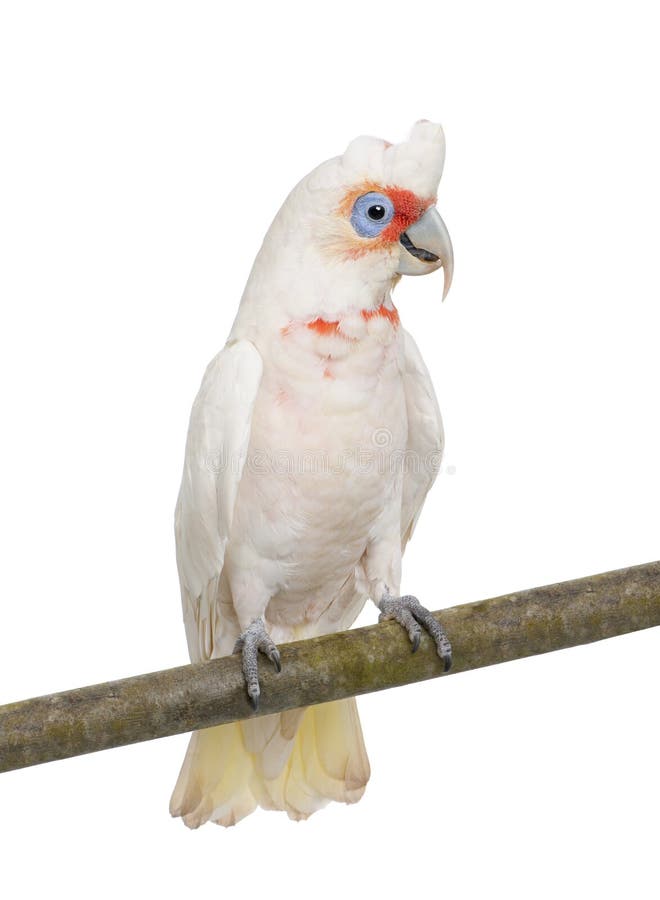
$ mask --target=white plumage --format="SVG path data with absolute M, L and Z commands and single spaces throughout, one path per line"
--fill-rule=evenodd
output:
M 276 217 L 257 256 L 228 343 L 208 367 L 192 410 L 176 518 L 177 557 L 189 651 L 194 661 L 230 654 L 240 634 L 260 617 L 276 644 L 349 627 L 369 596 L 378 603 L 386 590 L 399 593 L 401 555 L 438 468 L 443 441 L 440 414 L 428 372 L 413 340 L 402 328 L 390 296 L 401 254 L 400 233 L 419 219 L 434 199 L 445 153 L 441 127 L 419 122 L 408 141 L 392 146 L 372 138 L 358 138 L 342 156 L 319 166 L 295 188 Z M 231 825 L 257 807 L 285 810 L 292 818 L 304 818 L 332 799 L 352 803 L 361 797 L 370 773 L 354 699 L 194 733 L 170 805 L 193 828 L 208 820 Z M 352 197 L 378 190 L 393 201 L 392 224 L 376 236 L 359 236 L 348 213 Z

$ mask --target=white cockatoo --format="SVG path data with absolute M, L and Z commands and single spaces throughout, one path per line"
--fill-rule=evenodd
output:
M 420 275 L 443 267 L 445 295 L 454 269 L 450 238 L 434 203 L 446 153 L 441 126 L 421 120 L 406 141 L 395 145 L 367 136 L 352 141 L 343 155 L 321 164 L 294 188 L 272 223 L 254 263 L 227 344 L 208 366 L 192 410 L 175 521 L 177 558 L 190 659 L 198 661 L 240 652 L 248 695 L 256 709 L 259 701 L 258 656 L 260 652 L 280 671 L 277 644 L 350 628 L 368 598 L 405 627 L 416 650 L 423 626 L 432 636 L 447 669 L 451 663 L 451 647 L 443 629 L 414 596 L 399 597 L 402 554 L 438 468 L 443 442 L 442 423 L 432 383 L 415 342 L 402 327 L 390 293 L 402 274 Z M 354 803 L 362 796 L 370 771 L 354 698 L 194 732 L 171 801 L 170 811 L 192 828 L 209 821 L 231 826 L 259 806 L 302 820 L 332 800 Z

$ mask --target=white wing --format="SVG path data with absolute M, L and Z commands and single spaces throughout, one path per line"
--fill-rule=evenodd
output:
M 263 370 L 261 355 L 251 342 L 243 340 L 226 346 L 209 364 L 192 409 L 187 439 L 183 474 L 175 515 L 176 551 L 186 629 L 190 654 L 193 661 L 219 654 L 219 590 L 226 547 L 229 537 L 237 493 L 248 449 L 253 411 Z
M 401 525 L 402 549 L 404 549 L 413 532 L 427 493 L 435 480 L 440 464 L 444 447 L 444 433 L 440 411 L 429 373 L 413 338 L 404 330 L 404 350 L 405 366 L 403 375 L 408 421 L 408 437 L 403 486 Z

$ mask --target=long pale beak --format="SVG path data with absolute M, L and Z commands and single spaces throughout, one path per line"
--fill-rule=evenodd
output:
M 453 274 L 453 251 L 449 234 L 444 222 L 435 207 L 430 207 L 421 218 L 407 229 L 400 237 L 401 249 L 397 273 L 404 275 L 422 275 L 435 271 L 442 266 L 444 275 L 443 301 L 449 291 Z

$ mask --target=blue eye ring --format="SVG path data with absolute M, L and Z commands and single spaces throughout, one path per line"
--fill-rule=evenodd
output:
M 369 238 L 378 236 L 382 231 L 392 220 L 394 216 L 394 205 L 388 196 L 379 192 L 371 191 L 357 198 L 353 206 L 350 219 L 352 227 L 359 236 Z

